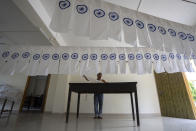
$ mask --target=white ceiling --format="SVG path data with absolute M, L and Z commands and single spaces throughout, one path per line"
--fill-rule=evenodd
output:
M 38 28 L 33 25 L 26 17 L 17 7 L 11 0 L 0 0 L 0 40 L 0 44 L 15 45 L 50 45 L 49 41 L 48 41 Z

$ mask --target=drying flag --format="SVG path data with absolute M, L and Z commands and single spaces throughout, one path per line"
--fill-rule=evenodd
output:
M 143 61 L 144 67 L 143 65 L 144 71 L 144 73 L 152 73 L 152 58 L 153 60 L 151 53 L 152 55 L 152 51 L 145 49 L 143 51 L 143 58 L 144 56 Z
M 127 55 L 128 59 L 128 63 L 129 69 L 131 73 L 137 73 L 137 71 L 136 62 L 134 49 L 130 48 L 126 48 Z
M 88 67 L 90 56 L 89 58 L 90 54 L 90 49 L 88 48 L 80 48 L 80 52 L 79 52 L 81 57 L 79 59 L 79 65 L 78 65 L 80 68 L 80 75 L 82 75 L 88 73 L 87 67 Z
M 126 56 L 127 56 L 125 52 L 126 52 L 125 49 L 126 48 L 118 48 L 118 57 L 119 65 L 119 69 L 121 74 L 125 74 L 126 72 L 126 64 L 127 66 L 126 60 Z
M 156 73 L 160 73 L 165 72 L 164 68 L 162 64 L 161 57 L 161 53 L 159 52 L 155 52 L 152 54 L 153 60 L 153 66 Z
M 119 51 L 115 48 L 109 49 L 108 47 L 108 52 L 112 52 L 109 54 L 109 63 L 110 73 L 113 74 L 117 74 L 118 72 L 118 67 L 117 62 L 118 58 L 117 60 L 118 52 Z
M 120 10 L 121 9 L 122 24 L 124 40 L 125 42 L 135 47 L 137 45 L 136 42 L 136 29 L 134 21 L 135 21 L 135 12 L 131 11 L 129 10 L 131 9 L 123 8 L 121 6 Z
M 104 75 L 105 72 L 105 74 L 110 73 L 109 60 L 109 55 L 108 48 L 101 48 L 100 51 L 99 55 L 100 53 L 100 63 L 101 71 Z

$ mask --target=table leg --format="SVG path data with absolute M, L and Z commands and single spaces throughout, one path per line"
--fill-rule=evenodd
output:
M 130 93 L 131 101 L 132 113 L 132 117 L 134 121 L 135 119 L 135 115 L 134 106 L 132 93 Z
M 7 99 L 5 99 L 0 113 L 0 118 L 1 116 L 4 111 L 5 106 L 7 102 Z
M 68 123 L 69 115 L 70 107 L 71 95 L 72 91 L 70 89 L 69 91 L 67 105 L 67 110 L 66 119 L 66 123 Z
M 140 124 L 139 115 L 139 111 L 138 102 L 137 91 L 135 91 L 135 101 L 136 111 L 137 123 L 138 127 Z
M 78 97 L 77 106 L 77 118 L 79 118 L 79 114 L 80 102 L 80 93 L 78 93 Z

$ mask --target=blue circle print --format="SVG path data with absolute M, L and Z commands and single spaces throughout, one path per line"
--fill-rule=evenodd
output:
M 16 52 L 11 55 L 12 59 L 15 59 L 19 57 L 19 53 L 17 52 Z
M 161 55 L 161 59 L 162 61 L 166 61 L 167 60 L 167 56 L 165 55 Z
M 33 60 L 38 60 L 40 58 L 40 54 L 37 54 L 33 55 Z
M 153 32 L 156 31 L 156 26 L 152 24 L 151 24 L 146 25 L 148 26 L 149 31 Z
M 166 30 L 162 27 L 160 26 L 159 25 L 158 30 L 162 35 L 165 35 L 166 34 Z
M 105 16 L 105 12 L 101 9 L 95 9 L 94 11 L 94 15 L 98 18 L 104 17 Z
M 103 60 L 107 60 L 108 56 L 107 54 L 101 54 L 101 59 Z
M 178 32 L 178 35 L 181 40 L 183 40 L 187 39 L 187 35 L 183 32 Z
M 51 54 L 46 53 L 48 54 L 43 54 L 42 57 L 43 60 L 45 60 L 49 59 L 50 55 Z
M 62 56 L 63 61 L 64 60 L 68 60 L 69 58 L 69 54 L 67 53 L 63 53 Z
M 158 54 L 154 54 L 153 57 L 155 60 L 159 60 L 159 55 Z
M 30 53 L 28 52 L 24 52 L 22 55 L 23 58 L 28 58 L 30 55 Z
M 196 59 L 196 55 L 192 54 L 191 58 L 192 56 L 192 59 Z
M 88 54 L 83 54 L 82 56 L 82 60 L 87 60 L 88 58 Z
M 186 60 L 190 58 L 188 56 L 184 54 L 184 59 L 186 59 Z
M 180 54 L 176 54 L 176 56 L 180 61 L 181 59 L 181 55 Z
M 135 58 L 134 54 L 130 53 L 132 54 L 128 54 L 128 59 L 130 60 L 134 60 Z
M 78 54 L 77 53 L 73 53 L 71 56 L 72 59 L 77 59 L 78 58 Z
M 10 52 L 9 51 L 5 51 L 4 53 L 3 51 L 2 57 L 5 58 L 9 56 Z
M 137 27 L 141 29 L 145 28 L 144 27 L 144 23 L 142 21 L 136 20 L 135 22 Z
M 111 54 L 110 55 L 110 60 L 115 60 L 116 59 L 116 55 L 117 54 L 113 53 Z
M 124 18 L 123 20 L 124 24 L 126 24 L 128 26 L 132 26 L 133 24 L 133 20 L 129 18 Z
M 119 54 L 119 59 L 121 60 L 125 60 L 126 59 L 125 54 Z
M 151 59 L 151 54 L 149 53 L 145 53 L 144 57 L 147 59 Z
M 87 12 L 88 11 L 88 7 L 85 5 L 78 5 L 77 4 L 76 9 L 79 14 L 83 14 Z
M 190 41 L 194 41 L 195 40 L 193 35 L 189 34 L 187 34 L 187 39 Z
M 96 60 L 97 58 L 97 54 L 91 54 L 90 56 L 91 60 Z
M 115 21 L 119 19 L 119 17 L 118 13 L 114 12 L 109 12 L 108 16 L 109 14 L 109 19 L 113 21 Z
M 169 56 L 169 58 L 174 59 L 175 55 L 172 53 L 170 53 Z
M 65 9 L 69 7 L 70 7 L 71 4 L 69 0 L 61 0 L 63 1 L 59 1 L 59 5 L 60 9 Z
M 56 53 L 52 55 L 52 59 L 54 60 L 58 60 L 59 58 L 59 54 Z
M 169 34 L 172 36 L 176 36 L 176 34 L 175 30 L 171 29 L 168 29 Z
M 139 60 L 143 59 L 143 55 L 141 54 L 137 54 L 136 57 L 137 60 Z

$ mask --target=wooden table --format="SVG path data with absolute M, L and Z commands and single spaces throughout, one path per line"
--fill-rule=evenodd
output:
M 138 101 L 137 92 L 137 88 L 136 86 L 137 82 L 114 82 L 110 83 L 69 83 L 69 90 L 67 106 L 66 121 L 66 123 L 68 123 L 69 117 L 70 108 L 71 98 L 72 92 L 78 93 L 77 111 L 77 118 L 79 117 L 80 99 L 80 94 L 93 93 L 109 93 L 120 94 L 118 93 L 126 94 L 126 93 L 130 94 L 131 104 L 132 110 L 132 114 L 133 120 L 135 120 L 135 116 L 134 107 L 133 98 L 132 94 L 134 94 L 135 100 L 135 105 L 136 113 L 137 123 L 138 127 L 140 125 L 139 114 Z

